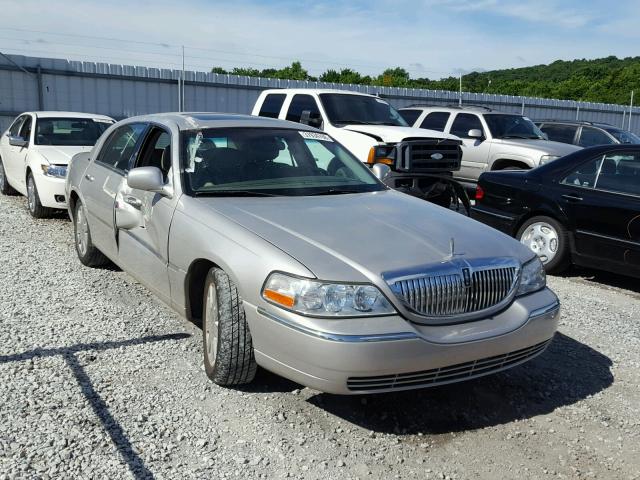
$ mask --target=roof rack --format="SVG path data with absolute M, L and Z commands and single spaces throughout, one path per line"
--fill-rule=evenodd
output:
M 458 104 L 436 104 L 420 103 L 416 103 L 400 108 L 424 107 L 440 107 L 464 110 L 464 109 L 468 108 L 472 108 L 481 109 L 488 111 L 493 111 L 493 109 L 489 107 L 484 105 L 470 104 L 466 103 L 461 106 Z
M 610 124 L 605 122 L 599 122 L 582 120 L 560 119 L 536 119 L 533 123 L 542 123 L 546 122 L 563 123 L 573 124 L 588 125 L 595 126 L 599 125 L 614 126 Z

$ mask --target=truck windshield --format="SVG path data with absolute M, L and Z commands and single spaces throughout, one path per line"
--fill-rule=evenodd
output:
M 319 96 L 330 122 L 335 125 L 339 126 L 351 124 L 385 125 L 398 126 L 409 126 L 407 123 L 393 107 L 384 100 L 374 97 L 362 95 L 344 94 L 320 94 Z
M 493 137 L 498 138 L 538 139 L 544 139 L 544 136 L 540 129 L 529 119 L 520 115 L 490 114 L 485 114 L 484 117 Z
M 185 132 L 182 156 L 182 173 L 186 192 L 193 196 L 284 196 L 329 195 L 378 191 L 386 189 L 365 166 L 343 147 L 326 134 L 318 132 L 283 129 L 255 128 L 219 128 Z
M 36 122 L 35 140 L 35 144 L 40 145 L 71 146 L 93 146 L 104 131 L 113 124 L 113 121 L 99 119 L 83 118 L 38 118 Z
M 630 132 L 618 129 L 611 128 L 607 128 L 606 131 L 615 137 L 620 143 L 625 144 L 640 144 L 640 138 L 634 134 Z

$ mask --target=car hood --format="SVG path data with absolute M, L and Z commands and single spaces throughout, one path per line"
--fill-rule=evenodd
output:
M 296 259 L 319 278 L 326 280 L 379 282 L 384 273 L 395 272 L 441 263 L 450 258 L 452 237 L 457 259 L 472 259 L 502 257 L 512 257 L 524 262 L 532 258 L 532 253 L 517 241 L 491 228 L 455 212 L 392 190 L 371 193 L 307 197 L 239 198 L 200 198 L 196 200 L 241 225 Z
M 50 164 L 67 165 L 73 156 L 79 153 L 88 152 L 94 147 L 90 146 L 59 146 L 39 145 L 37 148 L 37 153 L 44 157 Z
M 459 138 L 452 135 L 448 135 L 442 132 L 431 130 L 409 127 L 378 125 L 345 125 L 344 129 L 380 138 L 383 142 L 392 143 L 399 142 L 407 138 L 414 138 L 418 137 L 423 138 L 452 139 L 459 140 Z
M 569 144 L 539 139 L 497 139 L 493 141 L 500 145 L 515 148 L 523 148 L 531 151 L 535 151 L 543 155 L 547 154 L 561 156 L 567 155 L 581 149 L 581 147 Z

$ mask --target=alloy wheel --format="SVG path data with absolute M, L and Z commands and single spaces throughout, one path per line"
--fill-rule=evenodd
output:
M 528 226 L 520 238 L 520 242 L 528 247 L 538 255 L 543 264 L 549 263 L 557 255 L 559 244 L 559 238 L 558 233 L 554 227 L 545 222 L 537 222 Z
M 29 175 L 27 183 L 27 193 L 28 207 L 31 212 L 35 212 L 36 202 L 36 189 L 34 180 L 32 175 Z
M 89 240 L 89 233 L 84 206 L 80 205 L 76 212 L 75 218 L 76 236 L 76 242 L 79 253 L 83 256 L 87 253 L 88 244 Z
M 215 283 L 210 283 L 207 294 L 205 327 L 206 349 L 207 358 L 210 365 L 214 365 L 216 360 L 218 343 L 218 330 L 219 326 L 217 293 Z

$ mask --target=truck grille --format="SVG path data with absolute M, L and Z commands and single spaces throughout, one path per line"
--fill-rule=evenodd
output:
M 423 371 L 379 376 L 361 377 L 348 377 L 347 386 L 350 391 L 400 390 L 425 387 L 457 382 L 486 375 L 518 365 L 527 361 L 543 352 L 551 341 L 546 341 L 529 347 L 504 354 L 458 364 Z
M 398 297 L 414 311 L 421 315 L 429 317 L 442 317 L 459 315 L 483 311 L 499 305 L 510 297 L 514 290 L 518 280 L 518 266 L 514 264 L 506 264 L 487 268 L 466 268 L 462 266 L 458 272 L 450 271 L 428 275 L 422 275 L 396 280 L 391 285 L 392 289 Z
M 402 172 L 421 173 L 450 172 L 460 170 L 462 154 L 459 141 L 452 140 L 426 139 L 416 140 L 406 139 L 398 144 L 398 154 L 397 170 Z

